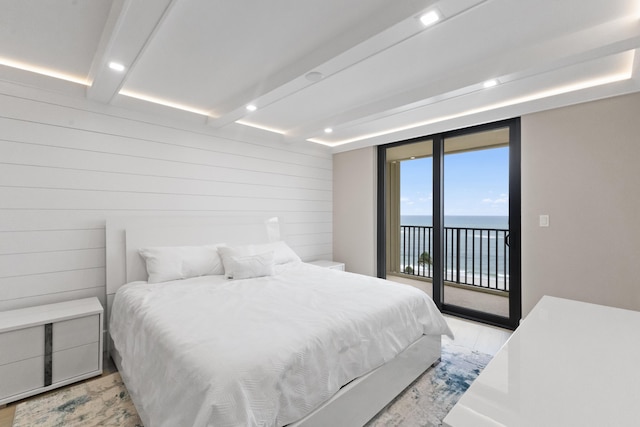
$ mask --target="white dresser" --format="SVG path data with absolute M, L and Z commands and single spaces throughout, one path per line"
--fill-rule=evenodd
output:
M 96 297 L 9 311 L 0 312 L 0 404 L 4 404 L 77 381 L 101 374 L 103 345 L 102 338 L 103 308 Z
M 450 427 L 563 427 L 640 426 L 640 312 L 544 296 L 444 419 L 444 425 Z

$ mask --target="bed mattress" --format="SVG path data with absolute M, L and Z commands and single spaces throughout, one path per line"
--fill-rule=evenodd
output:
M 146 427 L 181 426 L 284 426 L 305 416 L 331 397 L 344 385 L 389 361 L 424 334 L 431 335 L 451 334 L 446 322 L 431 299 L 423 292 L 411 287 L 370 277 L 327 269 L 298 262 L 277 266 L 274 276 L 229 281 L 222 276 L 209 276 L 155 284 L 136 282 L 122 286 L 115 296 L 110 322 L 110 333 L 121 358 L 121 373 Z

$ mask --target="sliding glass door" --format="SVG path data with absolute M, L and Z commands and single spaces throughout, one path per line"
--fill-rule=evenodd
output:
M 519 120 L 515 119 L 386 145 L 379 148 L 379 233 L 378 262 L 379 276 L 418 287 L 431 295 L 442 311 L 514 329 L 520 318 L 520 260 L 519 247 L 520 221 Z
M 432 295 L 431 282 L 423 279 L 430 277 L 432 265 L 426 261 L 432 251 L 432 161 L 432 139 L 425 139 L 390 147 L 386 152 L 385 172 L 386 178 L 386 192 L 389 196 L 390 203 L 385 204 L 385 234 L 387 242 L 387 249 L 384 260 L 386 271 L 398 281 L 405 279 L 415 286 Z

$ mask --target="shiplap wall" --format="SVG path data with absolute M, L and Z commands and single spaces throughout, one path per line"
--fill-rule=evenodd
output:
M 222 215 L 279 216 L 286 225 L 286 240 L 304 260 L 332 258 L 332 158 L 328 151 L 306 144 L 286 144 L 257 134 L 225 137 L 203 123 L 190 123 L 98 105 L 76 98 L 0 83 L 0 311 L 97 295 L 105 306 L 105 219 L 114 215 Z

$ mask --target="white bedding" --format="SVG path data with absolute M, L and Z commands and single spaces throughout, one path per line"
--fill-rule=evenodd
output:
M 110 333 L 122 359 L 122 375 L 146 427 L 183 426 L 282 426 L 300 419 L 336 393 L 341 386 L 390 360 L 423 334 L 452 334 L 430 297 L 415 288 L 370 277 L 342 272 L 301 263 L 278 265 L 273 276 L 239 280 L 227 280 L 222 276 L 208 276 L 156 284 L 137 282 L 122 286 L 115 296 L 110 323 Z

